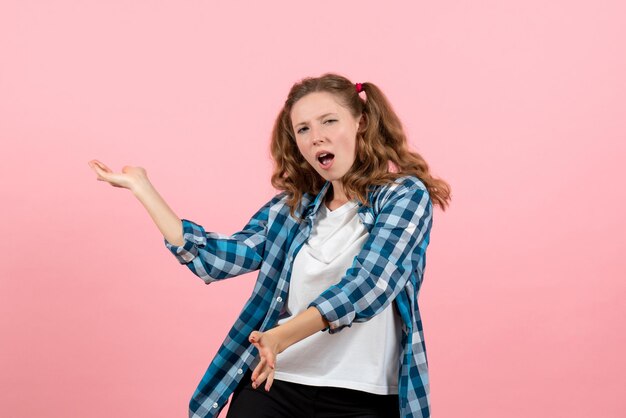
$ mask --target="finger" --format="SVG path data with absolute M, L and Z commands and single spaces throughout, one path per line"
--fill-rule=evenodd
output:
M 255 369 L 252 374 L 252 381 L 256 381 L 258 378 L 258 377 L 262 371 L 264 366 L 265 360 L 264 358 L 261 358 L 261 360 Z
M 275 369 L 275 365 L 276 357 L 271 351 L 268 360 L 268 366 L 273 370 Z
M 97 176 L 97 180 L 104 181 L 108 181 L 107 174 L 99 168 L 98 167 L 94 167 L 94 171 L 96 172 Z
M 93 167 L 92 168 L 98 175 L 103 176 L 107 174 L 107 173 L 103 168 L 96 164 L 95 164 L 91 166 Z
M 267 368 L 272 369 L 275 367 L 275 363 L 276 355 L 271 349 L 267 347 L 264 347 L 259 350 L 260 357 L 265 360 L 266 364 L 265 365 Z
M 261 337 L 261 333 L 257 331 L 253 331 L 249 336 L 249 341 L 252 343 L 259 342 Z
M 273 383 L 274 377 L 274 372 L 273 370 L 269 373 L 265 386 L 265 390 L 268 391 L 269 391 Z
M 249 335 L 249 340 L 257 349 L 262 356 L 261 349 L 262 351 L 261 342 L 261 334 L 255 331 Z
M 93 160 L 95 165 L 96 166 L 100 168 L 102 170 L 106 172 L 111 173 L 112 171 L 110 168 L 103 163 L 97 160 Z
M 254 388 L 260 387 L 266 380 L 270 374 L 271 373 L 271 369 L 267 367 L 265 367 L 254 382 L 253 385 Z
M 110 182 L 114 181 L 113 180 L 112 173 L 108 173 L 102 170 L 101 168 L 97 167 L 96 166 L 95 170 L 98 176 L 98 180 Z
M 94 160 L 88 162 L 89 167 L 93 170 L 96 171 L 97 165 L 94 161 Z

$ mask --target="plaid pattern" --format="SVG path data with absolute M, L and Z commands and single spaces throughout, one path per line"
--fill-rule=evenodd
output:
M 365 322 L 394 301 L 403 322 L 399 379 L 400 414 L 404 418 L 430 417 L 430 396 L 426 350 L 421 319 L 417 302 L 424 271 L 432 223 L 433 207 L 426 186 L 415 176 L 405 176 L 388 185 L 372 186 L 368 195 L 369 207 L 359 204 L 358 215 L 369 233 L 369 237 L 342 279 L 311 302 L 329 323 L 326 333 L 336 333 L 356 322 Z M 304 215 L 304 222 L 298 223 L 289 213 L 285 192 L 278 194 L 257 211 L 241 231 L 228 235 L 205 231 L 201 225 L 182 219 L 184 244 L 177 247 L 164 240 L 166 246 L 178 259 L 207 284 L 260 269 L 253 292 L 202 378 L 189 403 L 189 418 L 217 417 L 246 371 L 250 368 L 258 352 L 246 339 L 252 331 L 272 329 L 285 308 L 294 257 L 306 241 L 329 186 L 328 181 L 316 197 L 306 193 L 295 215 Z

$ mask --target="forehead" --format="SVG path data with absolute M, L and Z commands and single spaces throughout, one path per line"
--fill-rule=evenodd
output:
M 349 111 L 344 106 L 340 104 L 336 97 L 332 94 L 327 92 L 312 92 L 303 97 L 294 104 L 291 111 L 291 119 L 293 125 L 313 120 L 322 115 L 328 113 L 345 113 Z

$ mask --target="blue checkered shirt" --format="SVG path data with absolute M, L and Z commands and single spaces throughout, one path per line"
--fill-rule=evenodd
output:
M 394 301 L 402 321 L 401 350 L 398 380 L 400 416 L 404 418 L 430 417 L 430 394 L 426 351 L 418 302 L 418 296 L 424 272 L 433 214 L 432 202 L 425 186 L 416 176 L 405 176 L 388 185 L 371 187 L 368 196 L 369 206 L 359 203 L 358 216 L 369 233 L 367 240 L 342 279 L 319 295 L 309 306 L 315 306 L 330 325 L 323 332 L 336 333 L 356 322 L 364 322 L 381 312 Z M 289 213 L 286 192 L 279 193 L 257 211 L 241 231 L 228 235 L 205 231 L 203 227 L 186 219 L 182 220 L 184 244 L 177 247 L 164 240 L 166 246 L 178 259 L 207 284 L 260 269 L 253 292 L 202 378 L 189 403 L 189 418 L 217 417 L 259 352 L 247 339 L 253 330 L 265 331 L 274 327 L 285 310 L 294 258 L 308 238 L 330 183 L 326 182 L 317 196 L 305 194 L 295 216 L 303 215 L 304 221 L 299 223 Z

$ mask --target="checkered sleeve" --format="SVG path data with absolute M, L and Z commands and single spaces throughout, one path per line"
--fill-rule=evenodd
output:
M 272 206 L 280 200 L 281 195 L 277 195 L 255 213 L 242 230 L 230 235 L 206 231 L 201 225 L 186 219 L 182 219 L 183 237 L 184 243 L 180 246 L 173 245 L 164 238 L 164 244 L 180 263 L 187 266 L 190 270 L 207 284 L 217 280 L 238 276 L 258 269 L 264 258 L 265 246 L 269 214 Z
M 430 228 L 432 224 L 432 203 L 428 192 L 421 182 L 415 182 L 398 186 L 382 205 L 367 240 L 342 279 L 337 284 L 330 287 L 308 305 L 316 307 L 329 324 L 328 332 L 332 334 L 351 326 L 353 322 L 365 322 L 385 309 L 401 291 L 415 269 L 416 256 L 423 256 L 423 241 L 428 239 Z

